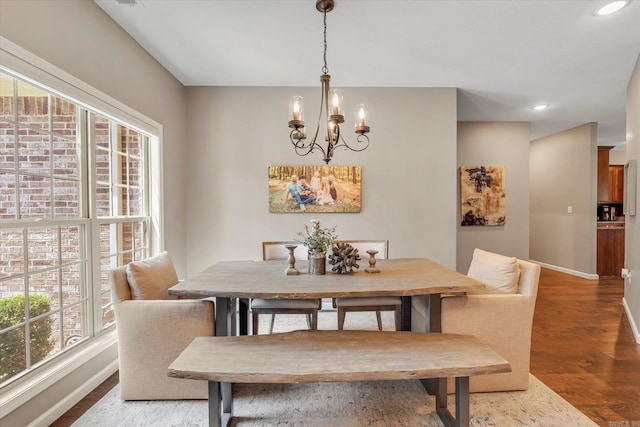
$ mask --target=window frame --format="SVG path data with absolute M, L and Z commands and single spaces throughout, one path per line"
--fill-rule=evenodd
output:
M 149 254 L 156 254 L 164 248 L 164 233 L 162 189 L 162 125 L 105 94 L 0 36 L 0 70 L 37 87 L 43 87 L 53 95 L 71 100 L 81 108 L 92 111 L 151 137 L 147 152 L 150 174 L 145 184 L 148 188 L 149 214 Z M 10 380 L 0 386 L 2 396 L 0 403 L 5 413 L 11 412 L 51 385 L 71 370 L 114 343 L 114 328 L 102 329 L 99 303 L 101 299 L 89 294 L 90 301 L 94 302 L 90 308 L 94 332 L 84 341 L 21 376 L 14 381 Z M 100 220 L 92 213 L 81 210 L 91 208 L 91 204 L 87 202 L 91 186 L 95 185 L 95 169 L 89 166 L 90 154 L 86 147 L 80 147 L 79 166 L 87 175 L 90 185 L 79 189 L 79 209 L 84 215 L 69 219 L 74 225 L 83 224 L 87 233 L 91 233 L 90 241 L 96 242 Z M 89 263 L 85 272 L 89 281 L 88 292 L 100 292 L 100 254 L 93 247 L 87 247 L 86 252 Z M 7 228 L 26 228 L 33 225 L 40 227 L 50 225 L 48 220 L 2 220 Z M 87 136 L 87 120 L 79 120 L 82 125 L 80 132 Z M 60 225 L 60 220 L 54 220 L 55 226 Z M 129 216 L 128 221 L 134 220 Z

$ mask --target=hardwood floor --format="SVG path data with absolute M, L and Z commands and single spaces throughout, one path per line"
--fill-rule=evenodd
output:
M 531 373 L 602 427 L 640 427 L 640 344 L 636 344 L 622 305 L 623 289 L 623 279 L 587 280 L 543 268 L 541 277 L 533 326 L 532 341 Z M 69 426 L 118 383 L 117 372 L 51 425 L 57 427 Z
M 543 268 L 540 283 L 533 326 L 532 341 L 531 373 L 601 426 L 640 426 L 640 344 L 636 344 L 622 304 L 623 290 L 623 279 L 604 279 L 597 281 L 586 280 Z
M 52 427 L 69 427 L 78 419 L 90 408 L 112 389 L 114 387 L 118 384 L 119 380 L 118 371 L 112 375 L 84 398 L 49 426 Z M 100 424 L 96 422 L 96 426 Z

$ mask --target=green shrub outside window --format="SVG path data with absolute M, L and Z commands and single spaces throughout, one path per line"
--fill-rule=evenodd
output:
M 25 336 L 25 326 L 0 334 L 0 381 L 24 370 L 27 366 Z M 51 327 L 52 321 L 51 317 L 46 317 L 30 324 L 30 365 L 34 364 L 48 356 L 55 346 L 51 338 Z M 7 328 L 25 321 L 25 295 L 16 295 L 0 299 L 0 330 Z M 30 294 L 29 299 L 29 312 L 31 318 L 50 312 L 51 302 L 48 296 L 43 294 Z

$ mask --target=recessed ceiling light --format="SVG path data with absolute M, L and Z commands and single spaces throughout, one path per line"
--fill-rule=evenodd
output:
M 614 1 L 611 1 L 604 5 L 596 9 L 595 14 L 599 16 L 604 16 L 612 14 L 620 10 L 626 6 L 629 2 L 629 0 L 618 0 Z
M 549 104 L 539 104 L 532 107 L 532 109 L 536 111 L 542 111 L 548 108 L 549 106 Z

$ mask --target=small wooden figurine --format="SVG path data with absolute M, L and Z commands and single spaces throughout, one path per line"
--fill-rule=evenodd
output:
M 331 271 L 335 271 L 339 274 L 348 274 L 353 272 L 353 268 L 359 268 L 357 262 L 361 259 L 357 249 L 346 243 L 336 243 L 333 247 L 333 252 L 329 257 L 329 264 L 334 265 Z

